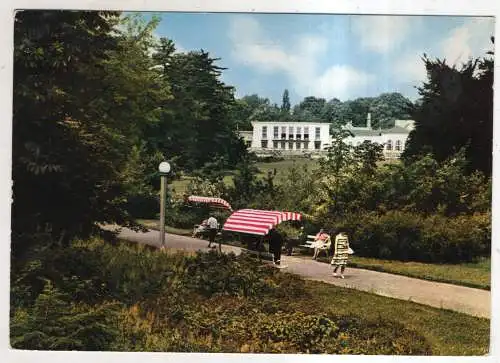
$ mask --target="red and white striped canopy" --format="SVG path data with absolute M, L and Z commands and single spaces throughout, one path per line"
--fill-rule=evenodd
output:
M 262 210 L 248 209 L 243 209 L 235 212 L 227 219 L 223 227 L 223 230 L 228 231 L 245 233 L 257 235 L 266 235 L 269 231 L 271 229 L 281 222 L 292 220 L 301 220 L 302 216 L 300 213 Z
M 224 199 L 212 197 L 208 197 L 196 196 L 192 195 L 188 197 L 188 201 L 198 203 L 204 203 L 209 204 L 220 207 L 227 208 L 228 210 L 232 210 L 231 205 L 226 201 Z

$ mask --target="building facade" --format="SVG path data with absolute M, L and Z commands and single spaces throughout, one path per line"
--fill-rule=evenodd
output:
M 404 150 L 409 134 L 414 128 L 414 120 L 396 120 L 394 127 L 387 129 L 373 129 L 371 126 L 371 115 L 368 113 L 366 127 L 354 127 L 350 122 L 342 128 L 350 131 L 353 135 L 345 139 L 345 142 L 353 146 L 359 145 L 365 141 L 376 143 L 383 145 L 383 154 L 385 159 L 395 159 L 399 158 Z
M 240 131 L 239 134 L 243 139 L 250 151 L 262 156 L 275 154 L 290 155 L 302 155 L 306 154 L 317 155 L 321 154 L 332 142 L 329 123 L 309 122 L 291 122 L 270 121 L 266 122 L 252 122 L 253 131 Z M 383 152 L 384 158 L 389 159 L 399 158 L 405 147 L 409 134 L 414 128 L 414 120 L 396 120 L 394 127 L 387 129 L 373 129 L 371 125 L 371 115 L 368 114 L 366 127 L 356 127 L 349 123 L 342 128 L 348 130 L 353 134 L 344 140 L 349 145 L 356 146 L 366 141 L 383 145 Z
M 250 150 L 258 153 L 271 153 L 276 152 L 288 154 L 299 154 L 321 152 L 329 145 L 330 141 L 329 123 L 308 122 L 276 122 L 270 121 L 268 122 L 252 122 L 253 129 Z

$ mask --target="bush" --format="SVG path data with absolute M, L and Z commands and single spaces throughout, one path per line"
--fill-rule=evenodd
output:
M 178 228 L 185 229 L 192 229 L 194 224 L 199 224 L 203 219 L 207 219 L 209 214 L 209 208 L 199 208 L 184 206 L 179 206 L 168 210 L 166 214 L 165 221 L 167 225 Z
M 11 320 L 11 330 L 10 335 L 12 347 L 17 349 L 50 350 L 91 350 L 95 351 L 106 350 L 118 335 L 117 316 L 117 303 L 107 303 L 94 307 L 72 301 L 73 297 L 67 293 L 63 293 L 53 286 L 51 282 L 47 280 L 43 292 L 39 294 L 33 306 L 27 309 L 16 309 Z
M 350 216 L 336 227 L 346 227 L 350 232 L 351 244 L 359 256 L 407 261 L 415 261 L 441 263 L 450 263 L 471 262 L 480 257 L 489 255 L 491 244 L 491 223 L 489 214 L 477 214 L 470 216 L 447 217 L 438 215 L 424 217 L 418 214 L 406 212 L 389 212 L 383 215 L 370 213 L 359 216 Z
M 190 261 L 186 273 L 186 286 L 207 297 L 218 294 L 248 297 L 267 293 L 272 290 L 272 286 L 268 280 L 273 276 L 273 271 L 258 264 L 258 262 L 248 259 L 243 256 L 236 256 L 233 254 L 225 255 L 221 255 L 214 251 L 207 253 L 198 253 L 195 258 Z

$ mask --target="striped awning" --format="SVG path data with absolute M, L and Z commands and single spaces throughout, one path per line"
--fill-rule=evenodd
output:
M 222 229 L 226 231 L 245 233 L 257 235 L 266 235 L 269 231 L 271 229 L 280 223 L 291 220 L 301 220 L 303 216 L 299 213 L 291 212 L 273 211 L 249 209 L 243 209 L 235 212 L 227 219 Z
M 219 207 L 225 208 L 229 210 L 232 210 L 231 206 L 228 202 L 223 199 L 214 197 L 208 197 L 196 196 L 192 195 L 188 197 L 188 202 L 201 203 L 210 204 L 214 206 Z

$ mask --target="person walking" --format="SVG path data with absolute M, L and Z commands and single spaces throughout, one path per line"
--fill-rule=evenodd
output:
M 273 263 L 280 266 L 281 252 L 283 244 L 283 236 L 274 228 L 272 228 L 269 232 L 269 250 L 273 255 Z
M 217 219 L 213 216 L 210 216 L 210 217 L 207 222 L 208 226 L 209 243 L 208 246 L 210 248 L 212 243 L 216 244 L 215 243 L 215 239 L 218 231 L 218 223 Z
M 333 276 L 336 277 L 338 276 L 337 272 L 340 266 L 340 278 L 344 278 L 344 274 L 345 268 L 347 264 L 349 253 L 349 240 L 347 235 L 344 231 L 340 231 L 340 233 L 336 235 L 335 239 L 334 248 L 334 253 L 333 257 L 331 261 L 331 265 L 333 266 Z

